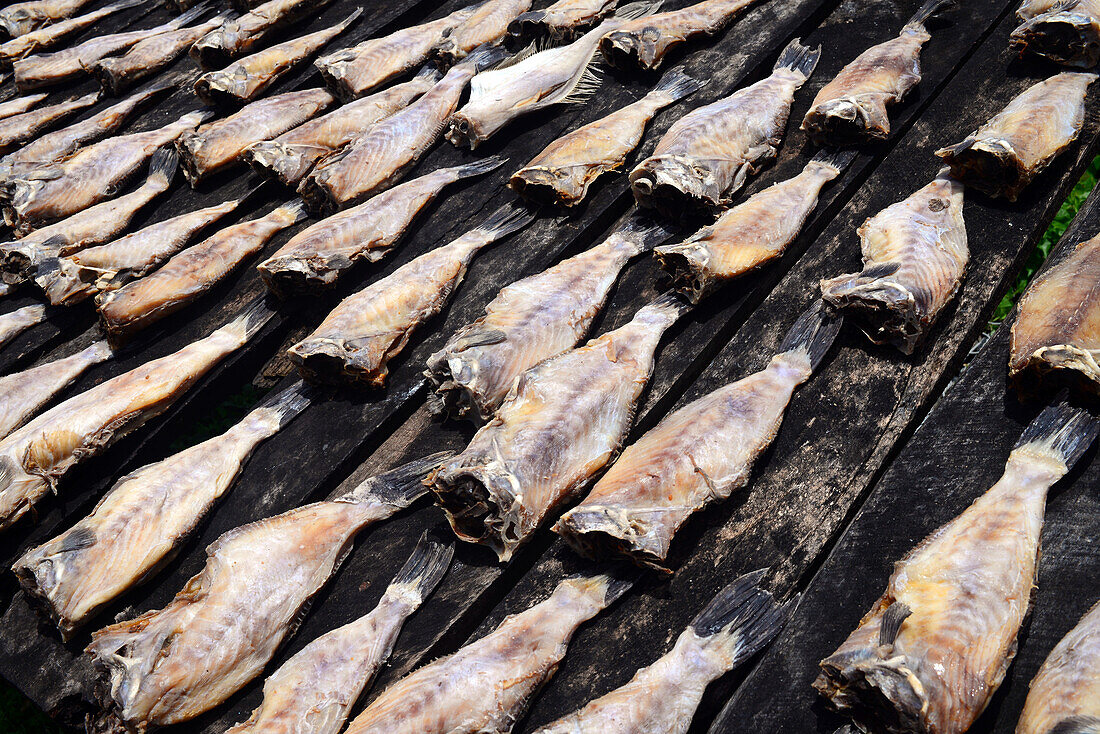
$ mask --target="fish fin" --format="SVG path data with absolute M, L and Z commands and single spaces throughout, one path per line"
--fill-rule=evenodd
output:
M 155 81 L 146 87 L 133 93 L 119 104 L 135 103 L 139 103 L 163 93 L 176 89 L 179 86 L 176 80 L 170 78 Z
M 443 78 L 443 74 L 436 65 L 430 63 L 424 65 L 417 73 L 414 77 L 414 79 L 424 81 L 428 80 L 433 81 L 438 81 Z
M 665 73 L 652 91 L 666 94 L 670 99 L 670 104 L 688 96 L 705 86 L 705 82 L 690 76 L 681 69 L 677 68 Z
M 65 235 L 61 234 L 56 234 L 49 237 L 38 245 L 38 248 L 47 252 L 54 252 L 60 254 L 66 254 L 65 251 L 71 243 Z M 54 255 L 52 259 L 57 259 Z
M 580 73 L 568 91 L 562 90 L 563 94 L 555 103 L 566 104 L 583 104 L 589 101 L 601 86 L 603 81 L 600 60 L 598 56 L 593 55 L 587 66 Z
M 507 340 L 507 334 L 499 329 L 488 329 L 465 334 L 457 338 L 451 346 L 451 349 L 456 352 L 478 347 L 491 345 L 501 343 Z
M 83 526 L 76 526 L 72 531 L 67 534 L 57 550 L 58 553 L 65 553 L 82 550 L 91 547 L 95 545 L 96 539 L 94 531 L 90 528 Z
M 166 25 L 170 26 L 175 29 L 182 28 L 208 11 L 212 6 L 211 0 L 204 0 L 176 17 Z
M 650 215 L 649 213 L 635 208 L 633 212 L 613 233 L 635 245 L 640 253 L 649 251 L 668 240 L 680 230 L 674 224 Z
M 179 156 L 177 150 L 172 146 L 165 146 L 155 152 L 151 159 L 150 165 L 149 182 L 164 180 L 165 189 L 170 185 L 178 168 Z
M 779 353 L 801 350 L 806 352 L 812 369 L 816 369 L 834 342 L 843 324 L 844 317 L 834 310 L 826 307 L 819 298 L 795 322 L 788 331 L 779 347 Z
M 349 16 L 339 23 L 329 29 L 333 32 L 333 37 L 340 34 L 360 18 L 365 11 L 365 7 L 361 6 L 353 11 Z
M 812 157 L 810 163 L 828 167 L 834 169 L 838 174 L 844 171 L 851 163 L 854 159 L 856 155 L 856 150 L 846 149 L 848 150 L 821 150 Z
M 731 646 L 731 668 L 760 651 L 779 633 L 794 607 L 795 600 L 781 604 L 776 601 L 771 593 L 758 586 L 767 569 L 762 569 L 740 577 L 722 589 L 695 618 L 689 626 L 700 637 Z
M 1068 469 L 1082 456 L 1100 432 L 1100 421 L 1087 410 L 1073 406 L 1063 399 L 1056 404 L 1046 407 L 1026 428 L 1014 448 L 1018 449 L 1026 446 L 1031 450 L 1061 461 Z
M 664 312 L 670 314 L 674 321 L 692 309 L 692 304 L 686 301 L 675 292 L 671 291 L 663 294 L 641 308 L 635 315 L 635 319 L 645 310 Z
M 901 626 L 912 613 L 911 608 L 906 604 L 895 601 L 889 605 L 881 619 L 878 642 L 879 646 L 893 645 L 900 631 Z
M 281 212 L 281 215 L 290 217 L 292 221 L 286 226 L 291 226 L 303 220 L 309 216 L 309 210 L 305 201 L 300 197 L 282 205 L 272 212 L 273 214 L 277 211 Z
M 620 598 L 635 584 L 642 574 L 642 570 L 636 567 L 624 565 L 617 566 L 613 571 L 592 576 L 584 575 L 576 575 L 567 577 L 560 582 L 558 586 L 572 586 L 587 594 L 598 593 L 604 607 L 608 606 Z
M 507 162 L 508 158 L 501 156 L 494 156 L 454 167 L 454 173 L 459 179 L 477 176 L 490 172 L 498 168 Z
M 613 16 L 614 18 L 631 20 L 655 14 L 660 10 L 663 0 L 640 0 L 642 1 L 627 3 L 617 8 Z
M 529 209 L 517 203 L 511 203 L 499 208 L 473 230 L 483 233 L 493 241 L 500 239 L 525 227 L 536 218 L 536 212 Z
M 453 68 L 460 68 L 472 66 L 476 72 L 481 72 L 496 66 L 505 59 L 507 52 L 502 47 L 486 43 L 480 46 L 472 51 L 458 64 Z
M 265 296 L 260 295 L 256 298 L 236 316 L 219 330 L 227 330 L 238 329 L 242 330 L 243 341 L 247 341 L 275 316 L 275 311 L 265 304 Z
M 105 6 L 100 10 L 111 12 L 112 13 L 140 5 L 148 1 L 146 0 L 117 0 L 118 1 Z
M 423 533 L 409 558 L 390 584 L 390 588 L 397 586 L 412 586 L 421 601 L 427 598 L 437 586 L 449 569 L 454 553 L 453 543 L 439 538 L 433 538 L 431 529 Z
M 493 71 L 506 69 L 512 67 L 536 54 L 548 48 L 548 43 L 544 40 L 533 42 L 519 51 L 501 61 L 493 67 Z
M 275 411 L 278 415 L 280 429 L 285 426 L 311 404 L 316 393 L 315 389 L 299 380 L 297 382 L 263 401 L 256 408 Z
M 927 0 L 906 23 L 905 27 L 923 26 L 930 17 L 949 6 L 954 4 L 956 0 Z
M 428 492 L 428 488 L 423 480 L 442 463 L 454 455 L 453 451 L 441 451 L 404 464 L 388 471 L 368 478 L 358 485 L 352 490 L 335 498 L 349 501 L 360 502 L 370 499 L 397 509 L 403 509 Z
M 238 208 L 243 204 L 255 198 L 258 194 L 269 186 L 271 182 L 267 179 L 263 179 L 258 184 L 254 186 L 239 197 L 231 201 L 234 209 Z
M 815 49 L 802 45 L 799 39 L 794 39 L 781 53 L 775 65 L 773 70 L 786 69 L 802 74 L 806 79 L 810 77 L 816 66 L 821 54 L 820 46 Z
M 1088 716 L 1075 716 L 1060 721 L 1050 730 L 1049 734 L 1100 734 L 1100 717 Z

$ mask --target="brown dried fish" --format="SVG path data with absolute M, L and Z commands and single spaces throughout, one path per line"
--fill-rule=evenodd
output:
M 34 107 L 40 102 L 46 99 L 50 95 L 47 93 L 36 93 L 33 94 L 15 97 L 0 103 L 0 120 L 2 120 L 28 111 Z M 4 77 L 0 77 L 1 84 Z
M 13 3 L 0 10 L 0 26 L 9 37 L 14 38 L 70 17 L 92 1 L 90 0 L 28 0 L 30 1 Z
M 46 310 L 44 305 L 34 304 L 0 315 L 0 347 L 5 345 L 21 333 L 45 320 Z
M 1010 36 L 1010 47 L 1020 53 L 1030 52 L 1066 66 L 1090 69 L 1100 63 L 1100 3 L 1095 0 L 1062 0 L 1051 5 L 1046 11 L 1026 19 Z
M 250 52 L 266 37 L 275 31 L 289 26 L 310 16 L 330 4 L 333 0 L 268 0 L 247 13 L 216 28 L 196 41 L 190 50 L 190 55 L 205 70 L 222 68 L 233 59 Z
M 466 57 L 471 51 L 485 44 L 495 44 L 503 38 L 511 22 L 531 7 L 531 0 L 485 0 L 464 19 L 444 32 L 444 38 L 435 46 L 433 53 L 448 64 L 456 62 Z
M 510 38 L 517 42 L 538 40 L 547 37 L 555 41 L 571 39 L 595 25 L 612 12 L 618 0 L 558 0 L 544 9 L 524 12 L 509 24 L 508 31 Z
M 1097 78 L 1097 73 L 1065 72 L 1053 76 L 1032 86 L 1014 98 L 1003 110 L 960 143 L 937 150 L 935 154 L 946 162 L 954 176 L 967 185 L 994 197 L 1004 196 L 1010 201 L 1015 201 L 1020 192 L 1047 166 L 1052 159 L 1071 144 L 1083 127 L 1087 89 Z
M 99 101 L 99 93 L 91 93 L 77 98 L 7 117 L 0 121 L 0 154 L 5 154 L 10 152 L 22 143 L 29 141 L 43 131 L 95 104 Z
M 149 0 L 119 0 L 80 16 L 68 18 L 18 36 L 0 45 L 0 68 L 11 68 L 13 62 L 36 52 L 57 46 L 71 36 L 92 26 L 100 20 L 120 11 L 143 4 Z

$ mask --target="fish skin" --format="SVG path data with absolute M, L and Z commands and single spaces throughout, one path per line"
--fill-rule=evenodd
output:
M 935 154 L 945 161 L 954 176 L 967 185 L 993 197 L 1002 197 L 1014 202 L 1025 187 L 1061 152 L 1075 140 L 1084 123 L 1085 101 L 1088 88 L 1097 78 L 1097 73 L 1063 72 L 1033 85 L 1016 97 L 999 113 L 960 143 L 937 150 Z
M 508 31 L 509 37 L 515 41 L 528 41 L 548 37 L 553 40 L 571 40 L 580 33 L 597 24 L 605 17 L 613 11 L 618 0 L 558 0 L 544 9 L 524 12 L 509 24 Z
M 473 13 L 474 7 L 470 6 L 455 11 L 439 19 L 397 31 L 385 37 L 369 39 L 349 48 L 341 49 L 318 59 L 315 64 L 331 90 L 345 100 L 355 99 L 376 89 L 386 82 L 424 62 L 446 32 L 465 20 Z
M 591 184 L 603 173 L 619 169 L 640 142 L 647 124 L 659 111 L 701 88 L 702 84 L 678 70 L 668 74 L 655 89 L 640 99 L 600 119 L 585 125 L 554 141 L 511 177 L 510 186 L 519 194 L 532 201 L 574 206 L 584 199 Z
M 1036 16 L 1047 12 L 1054 6 L 1059 4 L 1060 0 L 1023 0 L 1016 13 L 1017 19 L 1024 21 Z
M 267 287 L 282 298 L 296 293 L 314 293 L 332 286 L 343 273 L 361 261 L 377 262 L 388 254 L 407 231 L 419 213 L 425 208 L 448 186 L 463 179 L 484 174 L 503 164 L 503 159 L 495 158 L 464 165 L 440 169 L 389 189 L 359 205 L 330 216 L 298 233 L 257 267 Z
M 25 57 L 35 52 L 55 47 L 71 36 L 93 25 L 100 20 L 120 11 L 145 3 L 148 0 L 118 0 L 86 14 L 65 19 L 23 34 L 0 45 L 0 68 L 11 69 L 14 61 Z
M 610 576 L 596 576 L 588 578 L 569 578 L 559 583 L 548 599 L 504 619 L 494 631 L 451 654 L 422 667 L 386 689 L 350 724 L 345 734 L 508 734 L 532 697 L 556 671 L 576 629 L 606 608 L 615 599 Z
M 1056 731 L 1084 734 L 1100 725 L 1100 604 L 1096 604 L 1087 612 L 1073 629 L 1055 646 L 1030 684 L 1030 690 L 1016 728 L 1016 734 L 1049 734 Z
M 438 455 L 372 478 L 342 497 L 307 505 L 230 530 L 208 546 L 206 567 L 190 579 L 166 607 L 96 631 L 86 650 L 104 680 L 98 695 L 113 717 L 134 730 L 186 721 L 216 706 L 262 672 L 282 641 L 294 632 L 310 599 L 327 583 L 346 556 L 359 530 L 388 518 L 422 495 L 418 480 L 438 459 Z M 402 480 L 399 487 L 389 487 L 395 475 Z M 395 489 L 401 496 L 388 496 Z
M 794 94 L 812 72 L 821 51 L 802 46 L 796 38 L 782 53 L 771 75 L 722 99 L 688 113 L 673 124 L 657 144 L 653 154 L 635 167 L 629 176 L 635 199 L 640 206 L 657 209 L 672 216 L 682 216 L 685 209 L 712 209 L 724 206 L 749 177 L 775 156 L 785 130 Z
M 291 387 L 282 404 L 263 404 L 221 434 L 154 463 L 147 464 L 119 479 L 90 513 L 66 531 L 25 552 L 12 568 L 26 593 L 68 639 L 106 605 L 153 574 L 174 556 L 176 550 L 225 492 L 229 491 L 255 447 L 276 433 L 309 403 L 299 390 Z
M 92 1 L 90 0 L 31 0 L 12 4 L 0 10 L 0 26 L 11 39 L 39 29 L 52 23 L 69 18 Z
M 666 296 L 640 309 L 629 323 L 589 341 L 583 346 L 547 359 L 522 374 L 490 422 L 480 428 L 464 451 L 437 470 L 431 477 L 431 489 L 458 538 L 490 547 L 505 563 L 559 507 L 576 498 L 589 480 L 613 459 L 633 422 L 635 404 L 652 374 L 657 345 L 665 331 L 686 311 L 685 303 Z
M 188 53 L 204 70 L 218 69 L 227 65 L 232 59 L 251 52 L 271 33 L 310 16 L 330 4 L 333 0 L 269 0 L 237 18 L 227 21 L 196 40 Z
M 506 33 L 510 23 L 531 7 L 531 0 L 484 0 L 464 19 L 446 31 L 444 37 L 433 49 L 432 53 L 447 64 L 452 64 L 461 60 L 478 47 L 488 43 L 494 44 L 499 42 Z
M 203 241 L 176 254 L 151 274 L 115 289 L 101 292 L 95 299 L 101 325 L 110 343 L 120 345 L 148 326 L 189 305 L 258 252 L 278 233 L 304 219 L 307 211 L 299 200 L 277 208 L 265 216 L 232 225 L 217 232 Z
M 21 333 L 45 320 L 46 310 L 45 306 L 38 304 L 34 304 L 0 315 L 0 347 L 4 346 Z
M 875 344 L 892 343 L 906 354 L 911 354 L 927 334 L 941 311 L 954 296 L 963 278 L 969 257 L 963 210 L 964 186 L 950 176 L 942 175 L 906 199 L 888 207 L 869 219 L 858 229 L 863 257 L 863 271 L 821 281 L 822 297 L 826 302 L 858 317 L 862 329 Z
M 324 46 L 341 34 L 363 14 L 361 6 L 338 24 L 264 49 L 232 63 L 223 69 L 205 73 L 195 82 L 194 89 L 201 100 L 209 105 L 222 104 L 235 105 L 249 102 L 260 96 L 281 77 L 307 60 Z
M 15 97 L 4 102 L 0 103 L 0 120 L 6 119 L 13 116 L 27 112 L 49 96 L 48 93 L 37 93 L 23 96 Z
M 1025 18 L 1021 16 L 1023 22 L 1010 36 L 1010 48 L 1019 52 L 1022 57 L 1029 53 L 1043 57 L 1065 66 L 1090 70 L 1100 62 L 1100 3 L 1095 0 L 1072 0 L 1053 4 L 1041 13 Z
M 113 354 L 105 342 L 99 341 L 69 356 L 0 378 L 0 439 L 7 436 L 34 415 L 54 397 L 90 367 L 111 358 Z
M 29 141 L 43 131 L 97 103 L 99 99 L 98 93 L 92 93 L 56 104 L 17 114 L 0 121 L 0 154 L 7 154 L 22 143 Z
M 245 150 L 255 142 L 269 140 L 307 121 L 334 104 L 336 99 L 324 89 L 317 88 L 284 93 L 249 103 L 232 115 L 205 124 L 193 131 L 187 131 L 175 141 L 188 180 L 194 188 L 203 179 L 240 161 Z

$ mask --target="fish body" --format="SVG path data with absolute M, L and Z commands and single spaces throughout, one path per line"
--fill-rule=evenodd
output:
M 309 336 L 287 350 L 290 357 L 307 380 L 325 382 L 353 382 L 376 387 L 382 386 L 388 373 L 388 362 L 404 348 L 412 332 L 423 322 L 443 309 L 464 277 L 468 264 L 479 250 L 528 224 L 534 217 L 533 213 L 504 206 L 478 226 L 446 245 L 425 253 L 342 301 Z
M 570 578 L 560 582 L 548 599 L 504 619 L 493 632 L 460 648 L 457 652 L 428 664 L 385 689 L 349 726 L 345 734 L 509 734 L 532 698 L 557 669 L 577 628 L 607 607 L 627 589 L 630 584 L 604 575 L 585 578 Z
M 465 450 L 438 469 L 431 478 L 431 488 L 458 538 L 490 547 L 504 563 L 561 506 L 576 498 L 588 481 L 613 459 L 632 423 L 635 405 L 648 381 L 654 365 L 656 348 L 664 332 L 687 310 L 684 303 L 668 295 L 640 309 L 628 324 L 589 341 L 583 346 L 547 359 L 522 374 L 493 418 L 476 433 Z
M 434 412 L 487 422 L 501 406 L 517 378 L 531 367 L 575 347 L 586 335 L 605 302 L 620 273 L 630 259 L 667 238 L 671 231 L 640 218 L 630 219 L 599 244 L 540 273 L 522 279 L 504 287 L 486 307 L 485 315 L 459 329 L 440 350 L 428 357 L 426 373 L 434 388 L 428 403 Z
M 21 114 L 30 110 L 49 96 L 48 93 L 36 93 L 28 95 L 19 96 L 0 103 L 0 121 L 13 116 Z
M 816 206 L 821 189 L 840 174 L 853 157 L 849 154 L 817 154 L 798 175 L 763 190 L 722 214 L 714 223 L 703 228 L 683 242 L 659 247 L 654 251 L 661 267 L 670 274 L 679 292 L 695 304 L 724 284 L 778 259 L 799 233 L 810 214 Z
M 525 41 L 548 37 L 554 40 L 569 40 L 597 23 L 613 11 L 618 0 L 558 0 L 544 9 L 524 12 L 509 24 L 508 33 L 511 38 L 517 41 Z
M 1016 652 L 1017 635 L 1030 607 L 1047 493 L 1091 443 L 1100 427 L 1088 413 L 1061 404 L 1045 409 L 1029 427 L 1009 457 L 1001 479 L 954 520 L 936 530 L 895 565 L 884 594 L 834 653 L 820 662 L 821 674 L 813 685 L 833 707 L 874 731 L 894 733 L 962 734 L 981 713 L 1000 684 Z
M 601 52 L 609 62 L 621 67 L 638 66 L 645 69 L 653 69 L 659 67 L 669 51 L 696 37 L 716 35 L 757 0 L 704 0 L 698 3 L 679 10 L 656 14 L 648 18 L 639 19 L 606 35 L 600 42 Z
M 222 68 L 235 58 L 249 53 L 274 31 L 287 27 L 319 11 L 333 0 L 269 0 L 237 18 L 221 24 L 199 38 L 191 47 L 190 54 L 205 70 Z
M 1024 21 L 1041 14 L 1045 13 L 1050 10 L 1056 5 L 1060 4 L 1061 0 L 1023 0 L 1020 6 L 1017 10 L 1016 15 L 1019 20 Z
M 26 2 L 14 3 L 0 10 L 0 25 L 10 38 L 15 38 L 72 16 L 92 0 L 30 0 Z
M 474 8 L 468 16 L 444 31 L 444 36 L 433 49 L 433 53 L 446 63 L 454 63 L 464 58 L 475 49 L 484 44 L 495 44 L 503 38 L 511 22 L 531 7 L 531 0 L 486 0 Z
M 1010 47 L 1021 54 L 1032 53 L 1066 66 L 1087 69 L 1095 67 L 1100 61 L 1100 3 L 1095 0 L 1067 0 L 1053 4 L 1043 12 L 1027 18 L 1010 36 Z
M 274 235 L 306 217 L 305 206 L 298 200 L 276 208 L 266 216 L 232 225 L 217 232 L 205 240 L 174 255 L 156 271 L 117 289 L 101 292 L 96 301 L 103 329 L 112 344 L 122 344 L 139 331 L 192 303 L 243 263 L 245 259 L 259 252 Z
M 142 4 L 148 0 L 119 0 L 82 15 L 68 18 L 22 34 L 0 45 L 0 68 L 10 69 L 15 61 L 36 52 L 55 47 L 71 36 L 92 26 L 100 20 L 120 11 Z
M 1069 146 L 1079 133 L 1084 121 L 1085 101 L 1088 88 L 1097 78 L 1095 73 L 1063 72 L 1033 85 L 1016 97 L 999 113 L 961 142 L 935 151 L 950 168 L 953 175 L 967 185 L 994 197 L 1002 196 L 1013 202 L 1030 181 L 1043 170 L 1055 156 Z
M 652 155 L 634 168 L 629 177 L 634 196 L 639 205 L 654 208 L 678 217 L 686 209 L 713 208 L 722 206 L 764 162 L 773 159 L 784 133 L 794 94 L 812 72 L 821 52 L 802 46 L 796 38 L 782 53 L 770 76 L 729 96 L 690 112 L 672 125 L 658 143 Z
M 195 93 L 206 103 L 211 105 L 221 103 L 234 105 L 246 103 L 260 96 L 281 77 L 304 62 L 320 49 L 339 35 L 360 17 L 363 11 L 360 6 L 343 21 L 333 26 L 269 47 L 232 63 L 223 69 L 205 73 L 195 83 Z
M 10 116 L 0 121 L 0 153 L 6 154 L 14 150 L 22 143 L 29 141 L 41 132 L 93 105 L 100 99 L 96 92 L 76 98 Z
M 858 229 L 863 257 L 863 271 L 821 281 L 822 298 L 828 303 L 853 315 L 871 340 L 876 343 L 890 342 L 910 355 L 927 333 L 943 308 L 954 296 L 961 282 L 969 257 L 963 211 L 964 186 L 950 176 L 942 175 L 903 201 L 890 206 L 869 219 Z
M 348 552 L 356 534 L 365 527 L 388 518 L 422 495 L 421 478 L 439 457 L 430 457 L 371 478 L 343 497 L 311 504 L 242 526 L 223 534 L 207 548 L 207 562 L 166 607 L 96 631 L 87 651 L 104 680 L 101 696 L 105 707 L 125 725 L 138 730 L 186 721 L 216 706 L 262 672 L 282 641 L 294 632 L 310 599 L 327 583 Z
M 584 199 L 591 184 L 603 173 L 620 168 L 628 156 L 639 144 L 647 124 L 657 112 L 698 90 L 703 84 L 675 69 L 665 76 L 657 87 L 642 98 L 604 117 L 567 134 L 553 142 L 510 179 L 510 185 L 517 193 L 532 201 L 573 206 Z
M 4 346 L 21 333 L 45 320 L 46 308 L 39 304 L 34 304 L 0 315 L 0 347 Z
M 227 431 L 155 463 L 148 464 L 119 479 L 90 513 L 68 530 L 23 554 L 13 568 L 26 592 L 68 638 L 104 606 L 161 568 L 219 499 L 232 486 L 254 448 L 277 432 L 309 403 L 299 387 L 290 388 L 274 400 L 255 409 Z

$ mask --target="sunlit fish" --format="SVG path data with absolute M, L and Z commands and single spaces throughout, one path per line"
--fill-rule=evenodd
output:
M 553 40 L 570 40 L 580 33 L 589 29 L 613 11 L 618 0 L 558 0 L 544 9 L 524 12 L 509 24 L 508 31 L 509 36 L 516 41 L 530 41 L 548 37 Z
M 731 196 L 766 162 L 773 158 L 784 134 L 794 94 L 812 73 L 821 51 L 804 47 L 796 38 L 781 54 L 770 76 L 729 96 L 690 112 L 676 122 L 660 140 L 651 156 L 640 163 L 628 176 L 638 205 L 655 208 L 679 217 L 686 208 L 716 208 L 729 202 Z
M 92 26 L 100 20 L 120 11 L 145 3 L 148 0 L 119 0 L 85 14 L 68 18 L 20 35 L 0 45 L 0 68 L 11 68 L 13 62 L 38 51 L 56 47 L 71 36 Z
M 10 152 L 21 144 L 30 141 L 43 131 L 95 104 L 99 101 L 99 93 L 91 93 L 55 104 L 31 110 L 10 116 L 0 121 L 0 154 L 5 154 Z
M 1060 4 L 1061 0 L 1024 0 L 1017 10 L 1016 15 L 1019 20 L 1023 21 L 1044 13 L 1052 9 L 1056 5 Z
M 483 44 L 499 42 L 505 34 L 510 23 L 520 15 L 531 8 L 531 0 L 485 0 L 472 9 L 470 14 L 443 32 L 444 38 L 434 47 L 433 52 L 446 63 L 455 63 Z
M 291 359 L 307 379 L 323 382 L 354 382 L 379 387 L 383 385 L 388 372 L 388 362 L 404 348 L 412 332 L 423 322 L 443 309 L 463 279 L 469 262 L 483 248 L 527 225 L 534 218 L 534 214 L 519 208 L 505 206 L 490 216 L 481 224 L 448 244 L 425 253 L 342 301 L 311 334 L 288 350 Z
M 1081 68 L 1094 68 L 1100 61 L 1100 3 L 1096 0 L 1064 0 L 1049 7 L 1046 11 L 1026 19 L 1010 36 L 1010 47 L 1022 54 L 1029 52 L 1066 66 Z
M 510 185 L 517 193 L 532 201 L 572 206 L 583 200 L 591 184 L 603 173 L 619 169 L 641 141 L 646 125 L 658 111 L 697 91 L 703 84 L 676 69 L 665 75 L 657 86 L 642 98 L 600 119 L 579 128 L 554 141 L 511 178 Z
M 45 320 L 46 310 L 44 305 L 35 304 L 26 306 L 4 314 L 0 316 L 0 347 L 4 346 L 21 333 Z
M 274 32 L 298 22 L 319 11 L 333 0 L 269 0 L 237 18 L 226 22 L 199 38 L 190 49 L 190 56 L 196 60 L 204 70 L 222 68 L 233 59 L 253 51 L 263 40 Z
M 207 566 L 188 581 L 168 606 L 97 631 L 87 649 L 104 680 L 99 694 L 105 708 L 129 728 L 138 730 L 187 721 L 219 704 L 261 673 L 284 639 L 294 633 L 311 598 L 327 583 L 348 553 L 358 531 L 390 517 L 423 495 L 422 478 L 442 457 L 436 454 L 370 478 L 343 496 L 311 504 L 225 532 L 207 548 Z
M 751 6 L 757 0 L 705 0 L 680 10 L 670 11 L 634 21 L 606 35 L 601 42 L 601 52 L 609 62 L 622 67 L 640 66 L 645 69 L 658 68 L 671 49 L 699 36 L 714 36 Z
M 70 17 L 89 4 L 92 0 L 30 0 L 26 2 L 14 3 L 0 10 L 0 27 L 9 37 L 14 38 Z
M 1049 488 L 1065 475 L 1093 441 L 1100 426 L 1089 413 L 1062 403 L 1045 409 L 1026 430 L 1009 457 L 1002 478 L 955 519 L 936 530 L 894 566 L 885 592 L 837 650 L 820 663 L 822 671 L 814 686 L 834 708 L 873 731 L 954 734 L 965 732 L 983 711 L 998 688 L 1016 652 L 1018 631 L 1027 615 L 1034 584 L 1046 498 Z
M 27 95 L 14 97 L 5 101 L 0 104 L 0 120 L 6 119 L 15 115 L 21 114 L 30 110 L 49 96 L 48 93 L 35 93 Z M 4 77 L 0 77 L 1 83 Z
M 299 382 L 262 404 L 225 432 L 157 462 L 143 466 L 118 480 L 88 516 L 57 536 L 23 554 L 12 567 L 26 593 L 57 626 L 66 639 L 112 600 L 150 577 L 168 562 L 193 530 L 235 482 L 254 449 L 285 426 L 310 403 Z
M 1053 76 L 1032 86 L 1013 99 L 1002 111 L 961 142 L 935 151 L 951 168 L 952 174 L 967 185 L 994 197 L 1003 196 L 1013 202 L 1031 180 L 1043 170 L 1056 155 L 1068 147 L 1081 130 L 1084 121 L 1086 93 L 1090 84 L 1098 78 L 1095 73 L 1065 72 Z

